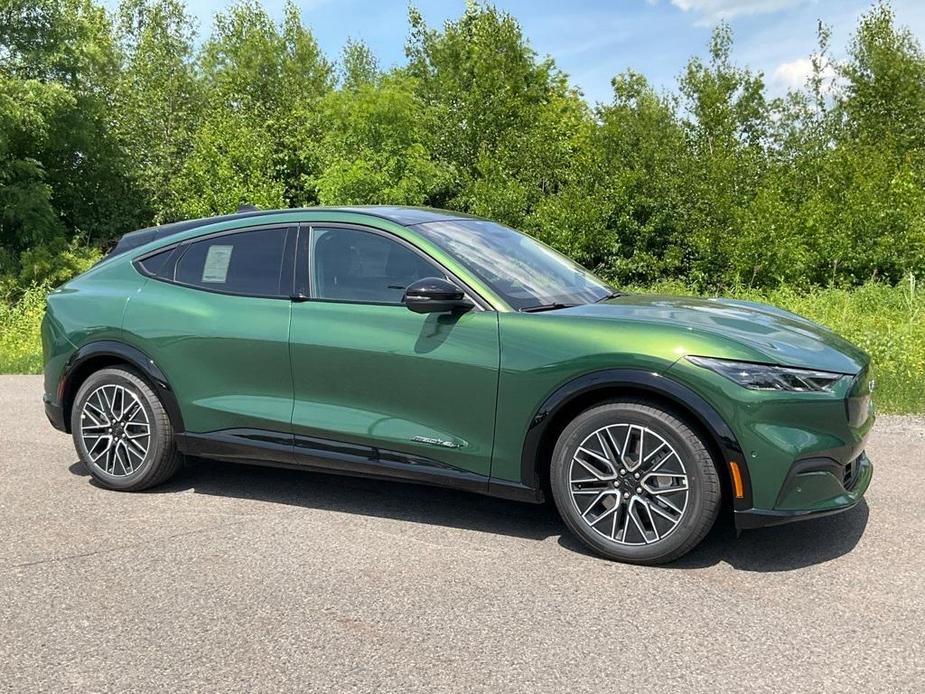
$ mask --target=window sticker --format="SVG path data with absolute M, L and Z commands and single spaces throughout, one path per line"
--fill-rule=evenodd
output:
M 225 283 L 233 249 L 233 245 L 213 245 L 208 250 L 207 256 L 205 260 L 201 281 L 204 283 Z

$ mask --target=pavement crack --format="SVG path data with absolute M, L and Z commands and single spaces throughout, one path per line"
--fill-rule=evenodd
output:
M 167 541 L 199 534 L 204 534 L 219 528 L 223 529 L 242 524 L 243 520 L 236 523 L 224 523 L 206 527 L 173 534 L 152 539 L 84 552 L 61 556 L 41 559 L 10 565 L 6 570 L 29 568 L 36 566 L 72 561 L 100 555 L 109 554 L 140 547 L 151 546 Z

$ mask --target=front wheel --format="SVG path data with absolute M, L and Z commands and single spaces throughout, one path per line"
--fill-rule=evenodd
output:
M 130 369 L 116 367 L 103 369 L 90 375 L 78 390 L 72 409 L 71 428 L 76 450 L 93 477 L 108 488 L 126 491 L 139 491 L 164 482 L 175 473 L 183 458 L 176 447 L 172 427 L 162 403 L 146 382 Z
M 587 410 L 575 418 L 560 435 L 552 457 L 550 473 L 553 496 L 559 512 L 570 529 L 588 546 L 607 558 L 630 563 L 655 564 L 672 561 L 686 553 L 700 542 L 712 526 L 717 516 L 721 498 L 720 484 L 716 468 L 706 445 L 690 427 L 673 413 L 646 401 L 629 400 L 606 403 Z

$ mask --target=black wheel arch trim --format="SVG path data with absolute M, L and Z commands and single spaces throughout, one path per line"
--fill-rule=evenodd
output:
M 84 344 L 73 353 L 66 364 L 59 381 L 58 387 L 59 403 L 63 412 L 63 423 L 70 431 L 70 410 L 81 380 L 74 377 L 83 374 L 83 367 L 92 361 L 105 357 L 128 364 L 136 369 L 149 381 L 162 403 L 175 432 L 180 433 L 185 431 L 181 411 L 175 394 L 166 376 L 153 359 L 138 348 L 117 340 L 99 340 Z
M 723 459 L 720 463 L 724 468 L 721 472 L 725 479 L 729 472 L 726 468 L 730 461 L 736 461 L 741 474 L 744 496 L 740 499 L 732 498 L 735 511 L 753 508 L 751 486 L 747 460 L 734 433 L 714 407 L 692 389 L 660 373 L 641 369 L 617 368 L 594 371 L 575 378 L 561 385 L 549 395 L 535 411 L 523 443 L 521 461 L 521 485 L 542 494 L 542 482 L 539 469 L 541 449 L 549 432 L 549 426 L 562 410 L 577 399 L 595 392 L 623 388 L 642 394 L 648 393 L 674 403 L 685 413 L 694 417 L 699 425 L 710 437 L 712 443 Z

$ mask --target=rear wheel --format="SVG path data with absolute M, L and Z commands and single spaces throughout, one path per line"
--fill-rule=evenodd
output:
M 170 421 L 158 397 L 143 379 L 129 369 L 116 367 L 101 370 L 90 375 L 79 389 L 72 408 L 71 430 L 77 452 L 95 479 L 108 488 L 129 491 L 138 491 L 164 482 L 176 472 L 183 457 L 177 450 Z
M 717 471 L 706 445 L 690 427 L 673 413 L 648 402 L 632 400 L 607 403 L 585 411 L 569 424 L 561 434 L 554 451 L 550 471 L 552 491 L 558 509 L 569 528 L 588 546 L 606 557 L 620 561 L 644 564 L 664 563 L 680 557 L 699 543 L 713 525 L 720 505 L 721 493 Z

